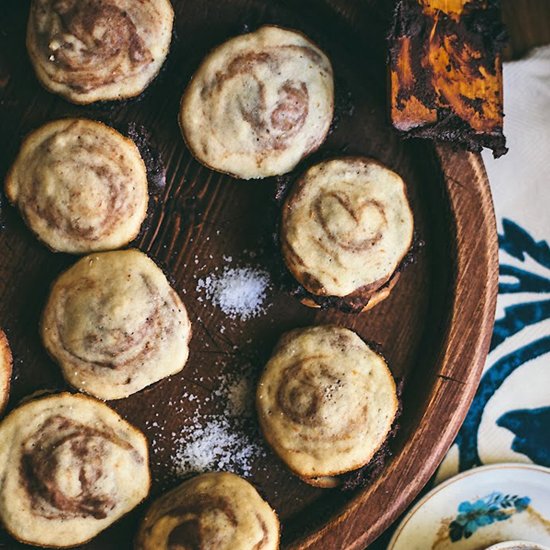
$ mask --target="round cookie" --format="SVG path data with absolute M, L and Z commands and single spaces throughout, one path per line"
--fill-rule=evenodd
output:
M 146 167 L 134 142 L 102 123 L 85 119 L 63 119 L 48 123 L 32 133 L 26 138 L 6 180 L 5 191 L 10 201 L 18 207 L 27 224 L 40 240 L 53 250 L 77 254 L 120 248 L 136 237 L 147 212 L 148 198 Z
M 265 438 L 279 456 L 295 474 L 310 484 L 324 487 L 336 484 L 334 476 L 357 469 L 367 464 L 386 441 L 398 409 L 396 385 L 384 359 L 376 353 L 353 332 L 343 327 L 327 325 L 294 330 L 283 335 L 276 347 L 261 377 L 257 390 L 256 402 L 260 424 Z
M 373 159 L 358 157 L 347 157 L 322 162 L 309 168 L 294 185 L 283 206 L 280 238 L 284 260 L 289 270 L 309 294 L 303 302 L 314 307 L 326 304 L 326 298 L 332 298 L 333 303 L 342 303 L 354 311 L 365 310 L 388 296 L 399 274 L 396 270 L 412 245 L 414 231 L 413 216 L 408 201 L 404 182 L 398 175 Z
M 38 78 L 47 89 L 62 96 L 73 103 L 86 104 L 102 100 L 116 100 L 137 96 L 145 89 L 158 73 L 166 58 L 170 47 L 174 14 L 169 0 L 55 0 L 32 0 L 27 29 L 27 49 Z
M 245 179 L 262 178 L 286 173 L 293 169 L 302 158 L 319 147 L 326 137 L 332 120 L 334 99 L 332 67 L 326 55 L 303 34 L 273 26 L 265 26 L 254 32 L 236 37 L 222 44 L 209 54 L 194 75 L 183 96 L 180 111 L 180 124 L 184 138 L 193 155 L 202 163 L 215 170 Z
M 210 549 L 223 550 L 276 550 L 279 546 L 279 523 L 276 514 L 260 496 L 251 484 L 234 474 L 222 472 L 204 474 L 194 477 L 156 500 L 148 510 L 136 537 L 135 550 L 167 550 L 192 548 L 196 550 Z
M 19 541 L 32 545 L 61 548 L 79 545 L 91 539 L 140 503 L 148 494 L 150 483 L 147 442 L 145 436 L 102 402 L 80 394 L 61 393 L 28 401 L 11 412 L 0 424 L 0 519 L 7 531 Z
M 7 404 L 9 398 L 12 370 L 12 354 L 5 334 L 0 328 L 0 414 L 3 412 Z
M 84 257 L 60 276 L 53 285 L 42 317 L 41 334 L 46 349 L 60 365 L 65 379 L 74 387 L 104 400 L 124 398 L 159 380 L 182 370 L 188 358 L 191 327 L 185 307 L 177 294 L 171 287 L 164 274 L 151 259 L 137 249 L 91 255 Z

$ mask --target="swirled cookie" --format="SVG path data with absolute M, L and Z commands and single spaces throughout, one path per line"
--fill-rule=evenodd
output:
M 63 119 L 48 123 L 30 134 L 26 139 L 7 177 L 5 190 L 9 200 L 17 206 L 26 222 L 37 237 L 53 250 L 79 254 L 122 247 L 135 238 L 146 215 L 148 202 L 147 178 L 145 165 L 134 142 L 102 123 L 84 119 Z
M 333 77 L 330 61 L 320 49 L 301 33 L 272 26 L 264 26 L 255 32 L 236 37 L 224 43 L 209 54 L 193 77 L 182 98 L 180 113 L 180 123 L 185 141 L 193 154 L 200 162 L 216 170 L 244 179 L 260 178 L 287 173 L 293 169 L 302 158 L 319 147 L 327 135 L 333 115 Z
M 12 368 L 12 354 L 5 334 L 0 328 L 0 414 L 2 413 L 8 401 L 10 391 Z
M 16 539 L 29 544 L 51 547 L 75 546 L 88 541 L 136 506 L 147 496 L 150 484 L 147 442 L 143 434 L 103 403 L 80 394 L 61 393 L 29 401 L 15 409 L 0 424 L 0 519 L 5 527 Z
M 349 157 L 321 162 L 307 170 L 294 186 L 283 207 L 281 229 L 281 242 L 284 259 L 289 270 L 309 294 L 304 303 L 317 307 L 328 297 L 343 299 L 351 310 L 358 311 L 367 309 L 388 295 L 396 281 L 398 267 L 410 248 L 413 240 L 413 216 L 409 205 L 403 180 L 395 173 L 374 160 L 360 157 Z
M 138 250 L 132 249 L 86 256 L 61 275 L 53 285 L 42 318 L 41 333 L 44 344 L 50 354 L 60 365 L 66 380 L 74 387 L 102 399 L 117 399 L 126 397 L 159 380 L 182 370 L 188 358 L 191 327 L 185 307 L 163 273 L 150 258 Z
M 345 328 L 329 325 L 294 330 L 285 334 L 280 340 L 259 381 L 256 403 L 262 432 L 269 444 L 294 473 L 310 484 L 322 486 L 335 485 L 334 476 L 360 468 L 368 463 L 387 438 L 398 409 L 398 401 L 395 382 L 383 358 L 368 347 L 357 334 Z
M 273 550 L 279 547 L 279 524 L 276 514 L 260 496 L 251 484 L 236 475 L 223 472 L 203 474 L 193 478 L 158 499 L 149 509 L 142 523 L 135 542 L 135 550 L 177 550 L 182 549 L 205 550 L 209 549 L 224 550 Z
M 173 11 L 169 0 L 32 0 L 27 30 L 27 49 L 38 78 L 47 89 L 62 96 L 73 103 L 86 104 L 102 100 L 113 100 L 133 97 L 140 94 L 157 75 L 169 51 L 173 20 Z

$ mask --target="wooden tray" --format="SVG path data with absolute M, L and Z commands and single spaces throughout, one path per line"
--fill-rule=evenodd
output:
M 393 456 L 369 487 L 348 492 L 310 488 L 291 475 L 270 452 L 254 464 L 251 479 L 281 516 L 283 548 L 365 548 L 399 515 L 427 481 L 454 438 L 475 391 L 489 343 L 494 314 L 497 279 L 497 237 L 488 182 L 479 156 L 417 141 L 402 142 L 386 121 L 385 35 L 391 13 L 390 2 L 335 0 L 181 0 L 176 3 L 176 35 L 165 70 L 141 98 L 128 102 L 78 108 L 41 89 L 29 64 L 24 43 L 28 1 L 3 0 L 0 7 L 0 179 L 4 176 L 25 134 L 46 121 L 65 116 L 82 116 L 100 119 L 122 129 L 131 121 L 148 129 L 166 167 L 166 183 L 151 182 L 152 197 L 148 221 L 136 244 L 166 269 L 189 309 L 194 328 L 190 360 L 183 372 L 112 406 L 158 443 L 152 446 L 153 496 L 178 482 L 171 472 L 172 432 L 177 435 L 194 414 L 194 401 L 174 409 L 170 404 L 188 392 L 198 395 L 206 411 L 214 402 L 204 400 L 217 386 L 219 369 L 229 369 L 246 359 L 260 370 L 280 334 L 290 328 L 334 321 L 355 330 L 366 339 L 380 343 L 395 376 L 405 379 L 401 428 L 392 444 Z M 234 265 L 251 262 L 275 273 L 278 260 L 272 237 L 278 215 L 274 200 L 276 180 L 241 182 L 208 170 L 193 160 L 183 143 L 177 123 L 178 105 L 183 89 L 205 53 L 225 39 L 268 22 L 299 29 L 313 38 L 332 59 L 337 83 L 337 118 L 335 127 L 317 158 L 334 153 L 365 154 L 375 157 L 401 174 L 407 182 L 419 238 L 425 242 L 414 264 L 407 267 L 389 300 L 360 316 L 308 309 L 274 285 L 266 314 L 244 322 L 230 321 L 207 301 L 198 301 L 197 278 L 224 264 L 223 255 L 232 256 Z M 14 351 L 15 367 L 10 409 L 24 396 L 44 388 L 65 388 L 58 368 L 47 356 L 38 338 L 38 321 L 50 284 L 57 274 L 76 260 L 71 256 L 51 253 L 38 243 L 4 199 L 0 237 L 0 326 L 5 328 Z M 141 507 L 83 548 L 107 550 L 130 549 Z M 0 548 L 23 548 L 2 532 Z M 156 425 L 160 417 L 165 425 L 161 434 Z M 257 252 L 254 260 L 244 250 Z M 299 173 L 311 159 L 297 167 Z

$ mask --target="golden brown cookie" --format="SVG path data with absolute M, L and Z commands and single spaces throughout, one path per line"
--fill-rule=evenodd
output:
M 327 135 L 333 115 L 333 76 L 330 61 L 320 49 L 301 33 L 273 26 L 265 26 L 254 32 L 236 37 L 224 43 L 209 54 L 198 69 L 183 95 L 180 111 L 180 123 L 185 140 L 192 153 L 199 161 L 213 169 L 242 179 L 262 178 L 286 173 L 293 169 L 302 158 L 319 147 Z
M 324 487 L 336 485 L 334 476 L 357 469 L 367 464 L 386 441 L 398 409 L 398 401 L 395 382 L 384 359 L 376 353 L 355 333 L 343 327 L 328 325 L 290 331 L 281 338 L 259 381 L 256 402 L 260 424 L 265 438 L 279 456 L 295 474 L 310 484 Z
M 294 185 L 283 207 L 281 230 L 282 253 L 288 269 L 309 294 L 305 305 L 316 305 L 322 302 L 322 298 L 332 297 L 350 304 L 353 310 L 363 310 L 382 300 L 388 295 L 396 281 L 397 269 L 411 246 L 414 232 L 413 217 L 408 201 L 404 182 L 398 175 L 376 161 L 361 157 L 345 157 L 322 162 L 309 168 Z
M 27 49 L 38 78 L 47 89 L 62 96 L 73 103 L 86 104 L 102 100 L 115 100 L 137 96 L 145 89 L 158 73 L 169 51 L 174 14 L 169 0 L 33 0 L 27 27 Z
M 85 119 L 63 119 L 48 123 L 32 133 L 26 138 L 6 180 L 5 191 L 10 201 L 18 207 L 27 224 L 40 240 L 53 250 L 78 254 L 120 248 L 136 237 L 147 212 L 148 198 L 146 167 L 134 142 L 102 123 Z
M 276 514 L 260 496 L 251 484 L 234 474 L 222 472 L 203 474 L 188 480 L 173 490 L 156 500 L 147 512 L 136 537 L 135 550 L 176 550 L 183 549 L 204 550 L 276 550 L 279 546 L 279 523 Z
M 7 404 L 9 397 L 11 383 L 12 367 L 12 354 L 5 334 L 0 328 L 0 414 L 3 412 Z
M 53 285 L 42 317 L 41 334 L 46 349 L 60 365 L 65 379 L 74 387 L 105 400 L 126 397 L 166 377 L 182 370 L 188 358 L 191 327 L 185 307 L 159 267 L 142 252 L 132 249 L 90 255 L 83 258 L 60 276 Z
M 80 394 L 61 393 L 28 401 L 11 412 L 0 424 L 0 518 L 7 531 L 18 540 L 33 545 L 59 548 L 79 545 L 91 539 L 140 503 L 148 494 L 150 483 L 147 442 L 144 435 L 102 402 Z

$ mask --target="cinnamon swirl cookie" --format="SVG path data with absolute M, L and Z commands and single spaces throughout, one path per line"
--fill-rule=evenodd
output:
M 203 474 L 191 479 L 158 499 L 149 509 L 142 523 L 136 539 L 135 550 L 181 550 L 185 549 L 202 550 L 273 550 L 279 548 L 279 524 L 276 514 L 260 496 L 251 484 L 234 474 L 222 472 Z
M 112 100 L 133 97 L 140 94 L 157 75 L 169 51 L 173 21 L 173 11 L 169 0 L 45 0 L 32 0 L 27 30 L 27 48 L 36 73 L 42 84 L 49 90 L 62 96 L 73 103 L 86 104 L 102 100 Z
M 143 434 L 106 405 L 92 398 L 79 394 L 62 393 L 28 401 L 17 408 L 0 423 L 0 519 L 9 533 L 22 542 L 40 546 L 61 548 L 82 544 L 95 536 L 140 503 L 148 494 L 150 483 L 147 442 Z
M 10 201 L 18 207 L 25 221 L 38 238 L 53 250 L 78 254 L 120 248 L 136 237 L 147 212 L 148 198 L 146 167 L 134 142 L 102 123 L 83 119 L 63 119 L 48 123 L 32 133 L 27 137 L 7 177 L 5 191 Z
M 308 293 L 303 302 L 314 307 L 332 303 L 338 303 L 349 311 L 363 311 L 388 296 L 398 277 L 397 269 L 409 250 L 413 240 L 413 216 L 408 201 L 404 182 L 398 175 L 373 159 L 358 157 L 348 157 L 321 162 L 307 170 L 294 186 L 283 207 L 280 239 L 285 262 L 289 270 Z
M 72 386 L 102 399 L 117 399 L 126 397 L 159 380 L 182 370 L 188 358 L 191 327 L 185 307 L 177 294 L 170 286 L 163 272 L 142 252 L 132 249 L 86 256 L 61 275 L 54 283 L 42 317 L 41 334 L 46 349 L 60 365 L 65 378 Z
M 272 26 L 264 26 L 255 32 L 236 37 L 224 43 L 209 54 L 193 77 L 183 96 L 180 111 L 180 123 L 185 141 L 193 154 L 200 162 L 216 170 L 244 179 L 260 178 L 287 173 L 293 169 L 302 158 L 319 147 L 327 135 L 333 114 L 333 76 L 330 61 L 320 49 L 301 33 Z
M 259 381 L 256 404 L 263 434 L 275 451 L 294 473 L 308 483 L 320 486 L 331 486 L 338 483 L 334 476 L 360 468 L 368 463 L 387 438 L 398 409 L 398 401 L 395 382 L 384 359 L 365 344 L 357 334 L 345 328 L 330 325 L 299 329 L 286 333 L 280 340 Z
M 4 332 L 0 328 L 0 414 L 2 413 L 8 403 L 11 382 L 12 366 L 12 357 L 7 338 Z

